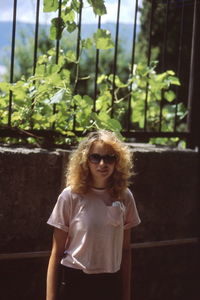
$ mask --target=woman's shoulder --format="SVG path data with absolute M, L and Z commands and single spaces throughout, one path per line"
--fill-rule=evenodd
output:
M 133 194 L 131 190 L 129 190 L 131 189 L 127 187 L 124 191 L 124 195 L 126 198 L 133 197 Z
M 65 197 L 66 197 L 72 194 L 72 191 L 70 186 L 65 187 L 62 191 L 61 190 L 60 196 Z
M 124 191 L 123 196 L 123 201 L 126 205 L 130 203 L 130 202 L 134 202 L 134 197 L 132 192 L 130 188 L 126 188 Z
M 64 188 L 60 194 L 60 198 L 61 197 L 65 199 L 70 199 L 68 198 L 72 199 L 76 199 L 81 197 L 80 195 L 74 192 L 73 191 L 71 187 L 69 186 L 68 186 Z

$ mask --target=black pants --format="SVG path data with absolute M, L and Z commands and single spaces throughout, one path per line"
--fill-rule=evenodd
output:
M 121 293 L 121 287 L 120 272 L 113 273 L 91 274 L 85 274 L 82 270 L 78 270 L 61 266 L 61 274 L 59 282 L 58 294 L 58 300 L 118 300 L 122 300 Z

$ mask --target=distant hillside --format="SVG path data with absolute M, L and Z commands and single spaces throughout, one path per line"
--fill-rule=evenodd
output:
M 12 38 L 12 23 L 10 22 L 0 22 L 0 64 L 5 51 L 5 47 L 10 47 Z M 119 29 L 119 40 L 121 45 L 126 51 L 130 51 L 132 47 L 133 25 L 131 24 L 127 24 L 121 23 Z M 34 24 L 27 23 L 17 22 L 16 31 L 16 40 L 20 38 L 20 33 L 22 32 L 29 37 L 34 36 Z M 82 34 L 82 38 L 86 38 L 92 36 L 92 35 L 97 29 L 97 24 L 82 24 L 82 28 L 81 32 Z M 111 32 L 114 40 L 115 38 L 115 24 L 113 23 L 104 23 L 106 24 L 102 24 L 102 28 L 107 29 Z M 50 26 L 46 25 L 40 25 L 39 30 L 43 29 L 48 32 Z M 139 31 L 139 26 L 137 26 L 137 34 Z

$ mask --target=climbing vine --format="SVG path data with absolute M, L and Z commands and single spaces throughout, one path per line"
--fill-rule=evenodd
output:
M 156 63 L 154 62 L 149 66 L 145 66 L 141 64 L 135 65 L 132 73 L 126 82 L 122 82 L 119 75 L 113 78 L 114 74 L 99 74 L 98 82 L 98 89 L 99 93 L 94 106 L 94 100 L 88 95 L 84 95 L 80 94 L 76 84 L 80 81 L 90 80 L 90 75 L 82 77 L 79 76 L 79 69 L 80 61 L 83 50 L 87 51 L 93 47 L 102 51 L 113 48 L 114 45 L 111 34 L 108 30 L 103 29 L 99 29 L 89 38 L 80 40 L 80 52 L 78 58 L 76 52 L 72 50 L 65 51 L 60 48 L 58 54 L 54 48 L 49 50 L 46 54 L 38 57 L 35 74 L 27 79 L 23 76 L 16 82 L 11 84 L 7 82 L 0 82 L 0 112 L 1 110 L 0 123 L 0 127 L 6 127 L 8 120 L 9 95 L 11 91 L 13 96 L 12 111 L 12 127 L 27 131 L 31 129 L 39 130 L 44 129 L 44 130 L 53 129 L 60 133 L 57 143 L 69 143 L 77 139 L 74 128 L 78 131 L 87 131 L 96 128 L 105 128 L 113 130 L 119 133 L 122 131 L 122 123 L 127 113 L 128 102 L 130 102 L 132 109 L 130 117 L 130 121 L 135 129 L 139 130 L 143 128 L 144 124 L 144 114 L 145 110 L 144 103 L 148 86 L 148 118 L 147 129 L 152 130 L 157 130 L 160 111 L 160 101 L 164 101 L 163 109 L 162 126 L 163 130 L 172 130 L 173 126 L 173 116 L 176 108 L 178 111 L 178 117 L 180 121 L 185 115 L 186 111 L 183 105 L 179 103 L 178 108 L 171 104 L 176 96 L 173 87 L 181 84 L 173 71 L 169 70 L 160 74 L 156 73 Z M 80 11 L 81 1 L 75 0 L 64 0 L 59 8 L 59 0 L 44 0 L 44 12 L 55 12 L 60 10 L 59 17 L 51 19 L 50 38 L 54 40 L 60 40 L 65 29 L 70 33 L 77 29 L 77 18 Z M 106 14 L 106 7 L 103 0 L 86 0 L 87 5 L 91 6 L 95 15 L 101 15 Z M 112 102 L 114 96 L 114 113 L 111 118 Z M 31 137 L 28 137 L 30 142 L 36 141 Z M 113 79 L 114 81 L 115 90 L 113 95 Z

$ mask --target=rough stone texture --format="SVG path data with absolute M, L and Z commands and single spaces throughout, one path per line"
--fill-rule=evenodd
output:
M 199 198 L 200 192 L 199 157 L 197 152 L 189 150 L 176 151 L 168 149 L 142 150 L 135 149 L 135 171 L 136 175 L 133 179 L 133 183 L 132 190 L 134 194 L 140 214 L 143 223 L 134 230 L 133 240 L 137 242 L 166 240 L 184 238 L 195 237 L 199 236 L 200 221 L 199 220 Z
M 10 149 L 0 148 L 0 199 L 1 203 L 0 220 L 0 227 L 1 233 L 0 237 L 1 253 L 14 252 L 19 252 L 45 250 L 50 247 L 51 240 L 50 235 L 51 229 L 45 224 L 54 203 L 61 188 L 62 177 L 63 153 L 56 151 L 49 152 L 44 150 Z
M 135 197 L 142 223 L 132 231 L 132 241 L 136 243 L 198 237 L 200 228 L 199 205 L 200 186 L 199 181 L 199 154 L 191 150 L 175 150 L 143 145 L 133 145 L 136 174 L 131 187 Z M 45 224 L 57 198 L 58 194 L 64 185 L 64 176 L 65 164 L 68 158 L 69 152 L 61 150 L 49 151 L 38 149 L 31 150 L 25 149 L 15 149 L 0 147 L 0 253 L 27 252 L 32 251 L 49 250 L 51 246 L 52 229 Z M 132 283 L 134 300 L 197 300 L 196 293 L 200 279 L 199 244 L 194 244 L 138 249 L 133 249 L 133 279 Z M 2 300 L 20 299 L 21 300 L 44 300 L 47 258 L 36 259 L 13 260 L 0 260 L 0 275 L 3 280 L 1 295 Z

